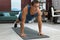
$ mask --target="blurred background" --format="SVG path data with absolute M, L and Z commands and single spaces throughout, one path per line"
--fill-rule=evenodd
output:
M 0 0 L 0 40 L 30 40 L 28 39 L 32 40 L 36 39 L 34 40 L 41 40 L 39 39 L 44 40 L 60 40 L 60 0 L 38 0 L 40 3 L 40 9 L 42 13 L 41 17 L 42 15 L 42 31 L 44 35 L 43 36 L 39 36 L 38 33 L 38 28 L 37 19 L 35 18 L 32 20 L 28 22 L 30 23 L 26 23 L 24 26 L 25 28 L 25 32 L 28 36 L 25 38 L 23 38 L 19 36 L 20 32 L 20 24 L 16 25 L 19 27 L 15 28 L 14 27 L 14 23 L 18 17 L 19 15 L 22 11 L 24 7 L 28 4 L 34 0 Z
M 0 23 L 10 22 L 14 22 L 17 18 L 17 16 L 16 15 L 20 13 L 18 12 L 22 13 L 21 12 L 24 7 L 25 6 L 29 3 L 33 1 L 34 0 L 17 0 L 19 1 L 15 0 L 0 0 Z M 60 0 L 38 0 L 40 3 L 40 9 L 42 12 L 42 16 L 43 20 L 41 21 L 45 22 L 48 21 L 49 22 L 56 23 L 60 23 L 60 13 L 59 15 L 60 11 Z

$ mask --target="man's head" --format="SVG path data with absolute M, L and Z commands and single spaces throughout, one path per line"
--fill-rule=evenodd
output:
M 39 8 L 40 4 L 38 0 L 35 0 L 31 2 L 31 7 L 35 9 Z

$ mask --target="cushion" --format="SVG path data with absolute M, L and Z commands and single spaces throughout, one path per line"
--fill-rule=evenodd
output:
M 3 14 L 0 14 L 0 16 L 3 16 Z
M 4 12 L 3 15 L 5 16 L 9 16 L 11 15 L 7 12 Z

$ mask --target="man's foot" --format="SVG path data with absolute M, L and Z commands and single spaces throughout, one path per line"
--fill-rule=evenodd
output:
M 26 34 L 22 33 L 24 34 L 20 34 L 21 37 L 26 37 Z
M 18 27 L 17 26 L 17 24 L 14 24 L 14 28 Z

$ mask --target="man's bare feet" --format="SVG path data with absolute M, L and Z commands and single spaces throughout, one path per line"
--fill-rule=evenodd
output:
M 23 33 L 19 35 L 22 37 L 26 37 L 26 34 Z

